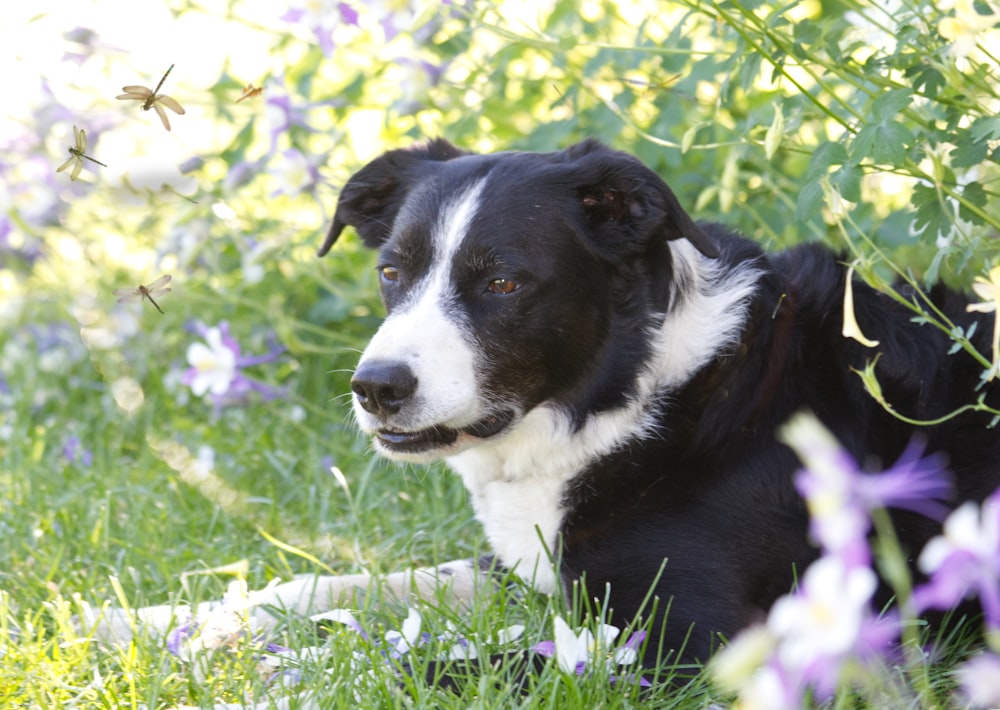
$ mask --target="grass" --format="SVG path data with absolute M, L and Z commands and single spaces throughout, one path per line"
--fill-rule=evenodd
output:
M 262 642 L 249 641 L 187 663 L 168 652 L 164 639 L 142 633 L 126 648 L 102 647 L 73 622 L 81 603 L 133 606 L 220 598 L 233 576 L 217 569 L 229 565 L 242 569 L 251 590 L 300 573 L 390 571 L 477 555 L 486 548 L 458 478 L 441 466 L 401 467 L 377 459 L 350 422 L 347 383 L 357 352 L 377 322 L 369 281 L 368 257 L 347 248 L 326 264 L 301 260 L 256 288 L 238 284 L 209 291 L 204 280 L 189 278 L 164 300 L 165 316 L 137 303 L 122 314 L 102 296 L 113 284 L 102 282 L 82 299 L 36 272 L 23 286 L 35 295 L 4 328 L 4 408 L 0 425 L 0 528 L 3 538 L 0 590 L 0 707 L 212 707 L 218 703 L 267 707 L 285 695 L 331 708 L 363 703 L 365 707 L 702 707 L 727 698 L 701 678 L 682 690 L 664 684 L 642 693 L 634 684 L 611 684 L 605 670 L 578 678 L 563 674 L 553 662 L 531 678 L 523 692 L 513 692 L 512 665 L 475 664 L 457 693 L 440 691 L 424 680 L 428 663 L 449 649 L 456 634 L 492 650 L 524 650 L 551 636 L 554 615 L 580 619 L 561 600 L 541 597 L 517 582 L 485 592 L 469 612 L 441 600 L 418 604 L 429 643 L 404 657 L 414 675 L 383 659 L 383 650 L 336 624 L 322 632 L 305 618 L 286 616 L 268 640 L 294 650 L 317 649 L 270 683 L 261 668 Z M 222 409 L 220 416 L 177 381 L 187 345 L 198 338 L 185 327 L 193 317 L 211 324 L 227 317 L 246 354 L 266 351 L 268 340 L 248 303 L 267 303 L 268 294 L 282 293 L 283 309 L 269 321 L 288 349 L 285 359 L 250 373 L 287 389 L 284 398 Z M 921 695 L 891 679 L 861 702 L 848 689 L 837 702 L 863 706 L 891 695 L 894 703 L 917 707 L 949 702 L 951 664 L 927 665 L 918 669 L 891 669 L 887 675 L 920 679 Z M 350 607 L 373 639 L 402 626 L 408 609 L 376 591 Z M 143 404 L 128 415 L 118 388 L 124 378 L 132 378 L 143 395 Z M 496 647 L 496 632 L 515 624 L 525 625 L 524 635 L 513 647 Z M 108 343 L 81 333 L 81 321 L 120 333 Z M 191 466 L 207 448 L 213 452 L 211 468 Z M 94 297 L 102 306 L 83 316 L 81 304 Z M 91 458 L 66 450 L 71 436 Z
M 257 287 L 175 275 L 176 290 L 161 300 L 165 316 L 144 304 L 117 307 L 109 290 L 122 284 L 95 271 L 85 292 L 60 286 L 63 275 L 72 283 L 69 266 L 57 260 L 25 277 L 20 289 L 33 295 L 7 314 L 0 340 L 5 388 L 0 426 L 0 529 L 6 544 L 0 549 L 0 707 L 211 707 L 218 702 L 247 703 L 280 695 L 259 670 L 260 644 L 250 642 L 189 664 L 170 654 L 162 639 L 141 633 L 127 648 L 104 648 L 73 622 L 81 603 L 137 606 L 220 598 L 233 576 L 213 569 L 242 562 L 250 590 L 300 573 L 390 571 L 477 555 L 486 547 L 458 478 L 441 466 L 401 467 L 376 459 L 351 423 L 346 392 L 350 368 L 377 321 L 368 257 L 348 249 L 324 264 L 294 259 L 288 274 L 275 273 Z M 292 649 L 319 646 L 315 656 L 303 661 L 294 691 L 315 696 L 323 707 L 350 705 L 358 695 L 367 707 L 496 707 L 631 706 L 641 701 L 632 685 L 613 687 L 602 675 L 580 679 L 565 676 L 553 665 L 532 680 L 526 696 L 511 693 L 510 667 L 478 668 L 459 693 L 444 693 L 382 661 L 379 649 L 338 628 L 322 638 L 305 618 L 286 618 L 270 640 Z M 216 419 L 211 406 L 177 382 L 187 345 L 199 338 L 185 327 L 196 318 L 210 325 L 227 318 L 245 354 L 265 352 L 272 328 L 289 351 L 281 362 L 250 369 L 250 375 L 287 388 L 285 398 L 224 408 Z M 499 630 L 517 622 L 527 627 L 518 650 L 552 637 L 552 615 L 568 613 L 563 604 L 516 585 L 486 594 L 468 614 L 439 601 L 418 606 L 431 639 L 456 634 L 488 642 Z M 354 613 L 375 638 L 400 626 L 408 610 L 376 592 L 356 602 Z M 406 658 L 418 670 L 448 646 L 435 640 Z M 123 380 L 142 392 L 142 404 L 129 414 L 120 390 Z M 686 693 L 653 692 L 665 706 L 685 705 Z M 191 466 L 209 447 L 213 455 L 210 470 Z M 95 337 L 96 328 L 107 328 L 114 338 Z M 270 311 L 276 294 L 281 294 L 281 311 Z

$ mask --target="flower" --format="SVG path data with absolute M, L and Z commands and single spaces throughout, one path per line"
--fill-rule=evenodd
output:
M 957 669 L 956 674 L 960 686 L 971 707 L 992 708 L 1000 707 L 1000 655 L 993 653 L 986 653 L 975 657 L 965 663 Z
M 423 640 L 421 636 L 422 617 L 416 609 L 410 608 L 407 617 L 399 631 L 393 630 L 387 632 L 384 636 L 385 643 L 391 648 L 386 652 L 390 659 L 399 659 L 415 647 L 419 641 Z
M 194 343 L 188 347 L 187 360 L 193 366 L 185 383 L 189 384 L 195 396 L 203 396 L 208 392 L 217 395 L 224 395 L 229 389 L 236 376 L 236 362 L 237 348 L 230 337 L 225 342 L 222 328 L 208 328 L 204 335 L 206 343 Z
M 279 19 L 294 23 L 302 23 L 313 31 L 324 55 L 329 56 L 334 49 L 333 32 L 338 25 L 358 25 L 358 13 L 349 4 L 332 0 L 293 0 L 292 7 Z
M 972 287 L 981 302 L 967 305 L 967 312 L 995 313 L 992 346 L 992 363 L 988 375 L 988 379 L 992 380 L 1000 370 L 1000 306 L 1000 264 L 991 268 L 987 278 L 977 276 Z
M 91 451 L 82 447 L 79 437 L 72 435 L 65 440 L 63 451 L 64 456 L 69 463 L 80 463 L 84 468 L 88 468 L 92 465 L 93 455 Z
M 930 576 L 930 580 L 914 590 L 914 603 L 919 612 L 929 609 L 949 609 L 974 593 L 978 594 L 982 605 L 986 624 L 990 634 L 1000 634 L 1000 489 L 979 505 L 968 501 L 951 513 L 944 523 L 942 533 L 928 542 L 918 558 L 918 567 Z
M 852 458 L 813 415 L 801 414 L 792 418 L 783 430 L 783 438 L 796 452 L 806 466 L 796 476 L 795 485 L 805 499 L 810 515 L 810 532 L 813 540 L 829 553 L 841 555 L 857 564 L 867 565 L 871 557 L 866 537 L 870 527 L 870 513 L 874 508 L 893 507 L 914 511 L 936 519 L 943 518 L 947 508 L 937 500 L 948 495 L 949 487 L 941 456 L 922 457 L 919 445 L 911 444 L 893 466 L 881 473 L 864 473 Z
M 182 382 L 190 387 L 196 396 L 208 396 L 212 401 L 217 414 L 223 405 L 245 402 L 251 392 L 257 392 L 267 400 L 283 395 L 281 390 L 253 380 L 240 372 L 243 368 L 274 361 L 285 349 L 278 347 L 261 356 L 243 356 L 238 342 L 231 336 L 228 323 L 224 321 L 215 327 L 208 327 L 200 323 L 194 324 L 194 329 L 201 334 L 205 341 L 192 343 L 187 350 L 187 359 L 191 367 L 184 372 Z
M 271 171 L 280 186 L 272 193 L 272 197 L 283 194 L 292 195 L 310 191 L 316 184 L 319 179 L 319 174 L 317 169 L 301 151 L 291 148 L 282 152 L 278 166 Z
M 842 334 L 844 337 L 853 339 L 866 347 L 873 348 L 879 346 L 879 341 L 870 339 L 865 336 L 856 320 L 854 312 L 853 287 L 853 279 L 854 267 L 848 269 L 845 279 L 845 283 L 843 305 L 843 321 Z
M 157 93 L 172 70 L 174 65 L 171 65 L 153 91 L 141 85 L 128 85 L 123 87 L 124 94 L 115 97 L 119 100 L 136 100 L 142 102 L 141 107 L 145 112 L 153 108 L 160 118 L 162 123 L 167 131 L 171 130 L 169 119 L 162 106 L 167 107 L 179 115 L 183 115 L 185 111 L 177 101 L 169 96 Z
M 200 653 L 235 647 L 242 639 L 253 640 L 254 622 L 248 615 L 249 610 L 271 598 L 270 589 L 281 581 L 276 577 L 262 590 L 250 592 L 244 579 L 240 579 L 230 582 L 222 603 L 201 617 L 193 617 L 173 629 L 168 635 L 166 641 L 167 649 L 174 655 L 186 661 L 191 661 Z
M 765 623 L 743 631 L 713 659 L 711 669 L 717 683 L 740 694 L 740 707 L 765 708 L 801 708 L 806 693 L 811 689 L 819 700 L 830 698 L 853 664 L 871 662 L 898 637 L 899 625 L 894 616 L 876 618 L 871 608 L 871 599 L 877 587 L 877 578 L 870 568 L 854 564 L 840 556 L 830 555 L 820 558 L 807 569 L 797 590 L 775 601 Z
M 617 648 L 612 648 L 615 641 L 620 634 L 620 628 L 607 624 L 598 624 L 596 636 L 588 627 L 576 633 L 561 616 L 555 616 L 554 621 L 554 640 L 540 642 L 531 649 L 547 658 L 555 657 L 558 665 L 566 674 L 583 675 L 587 668 L 599 662 L 603 662 L 610 668 L 634 664 L 638 659 L 638 653 L 646 635 L 644 631 L 634 632 L 623 645 Z M 639 678 L 639 684 L 645 688 L 651 684 L 644 678 Z M 612 675 L 611 680 L 615 681 L 616 677 Z
M 938 25 L 938 32 L 945 39 L 950 41 L 949 53 L 960 59 L 966 58 L 974 52 L 980 39 L 1000 21 L 1000 14 L 980 14 L 977 10 L 973 0 L 954 0 L 954 15 L 942 18 Z M 988 8 L 990 3 L 985 3 Z

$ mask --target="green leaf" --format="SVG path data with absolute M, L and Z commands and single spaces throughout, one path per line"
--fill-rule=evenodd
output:
M 842 197 L 848 201 L 857 203 L 861 201 L 861 182 L 864 174 L 861 168 L 855 163 L 851 163 L 843 166 L 831 174 L 831 183 L 836 186 Z
M 988 145 L 986 141 L 976 140 L 972 137 L 970 133 L 963 133 L 955 140 L 956 146 L 950 153 L 952 167 L 957 168 L 971 167 L 980 163 L 986 159 L 988 150 Z
M 847 152 L 842 144 L 828 141 L 820 145 L 813 153 L 811 157 L 808 173 L 810 178 L 822 175 L 826 175 L 832 165 L 844 165 L 848 160 Z
M 914 89 L 918 91 L 928 98 L 935 99 L 946 84 L 945 77 L 939 70 L 921 65 L 907 72 L 907 76 L 912 76 L 912 81 Z
M 877 163 L 895 165 L 901 165 L 906 159 L 909 146 L 913 144 L 915 139 L 911 131 L 898 121 L 890 120 L 884 122 L 866 125 L 857 134 L 851 144 L 851 157 L 856 161 L 860 161 L 865 158 L 869 158 Z
M 977 119 L 970 128 L 970 133 L 975 140 L 979 141 L 983 141 L 1000 139 L 1000 116 L 984 116 Z
M 982 210 L 986 205 L 987 201 L 987 196 L 982 185 L 978 182 L 970 182 L 964 186 L 961 193 L 964 200 Z M 961 219 L 977 224 L 983 224 L 983 219 L 964 204 L 960 202 L 959 207 L 959 215 Z
M 818 178 L 809 182 L 800 190 L 797 197 L 796 213 L 798 220 L 807 221 L 813 219 L 816 215 L 820 213 L 824 203 L 824 192 L 819 180 Z
M 953 225 L 953 214 L 950 210 L 946 210 L 936 189 L 931 186 L 919 184 L 914 189 L 910 204 L 916 209 L 913 224 L 913 231 L 926 239 L 935 240 L 939 237 L 950 233 Z
M 879 95 L 872 104 L 872 114 L 876 122 L 881 123 L 887 123 L 896 116 L 912 102 L 913 91 L 907 88 L 890 91 Z

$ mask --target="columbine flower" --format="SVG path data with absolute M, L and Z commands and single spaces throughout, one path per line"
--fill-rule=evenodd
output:
M 981 708 L 993 708 L 1000 707 L 1000 656 L 992 653 L 986 653 L 970 660 L 958 668 L 956 674 L 963 693 L 972 707 Z
M 879 474 L 865 473 L 814 416 L 802 414 L 793 418 L 784 429 L 783 438 L 797 453 L 807 467 L 796 475 L 795 484 L 805 499 L 811 517 L 810 532 L 813 540 L 827 552 L 840 555 L 856 564 L 867 565 L 871 559 L 866 537 L 870 527 L 870 511 L 880 507 L 893 507 L 914 511 L 935 518 L 943 517 L 947 508 L 936 500 L 947 496 L 949 488 L 940 456 L 921 457 L 920 447 L 911 444 L 891 468 Z
M 280 186 L 272 193 L 272 197 L 283 194 L 294 195 L 311 190 L 316 184 L 319 178 L 318 170 L 302 152 L 293 148 L 283 151 L 278 165 L 270 171 Z
M 722 686 L 740 693 L 740 707 L 783 709 L 801 707 L 810 688 L 819 700 L 830 698 L 853 663 L 864 663 L 878 656 L 898 635 L 898 625 L 893 618 L 877 619 L 871 609 L 870 602 L 877 585 L 877 578 L 870 568 L 852 564 L 836 555 L 819 558 L 806 570 L 796 591 L 779 599 L 771 609 L 766 623 L 744 631 L 712 661 L 713 675 Z
M 64 456 L 68 462 L 73 463 L 79 462 L 83 467 L 88 468 L 91 466 L 93 458 L 92 452 L 82 447 L 80 440 L 76 435 L 72 435 L 65 441 L 63 449 Z
M 142 102 L 141 107 L 145 112 L 153 108 L 160 118 L 162 123 L 167 131 L 171 130 L 169 119 L 162 106 L 167 107 L 179 115 L 183 115 L 185 111 L 177 101 L 169 96 L 157 93 L 172 70 L 174 65 L 171 65 L 161 79 L 153 91 L 141 85 L 128 85 L 123 87 L 124 94 L 115 97 L 119 100 L 136 100 Z
M 978 42 L 986 32 L 990 31 L 1000 19 L 1000 14 L 980 14 L 977 10 L 973 0 L 954 0 L 954 16 L 942 18 L 938 26 L 938 31 L 941 36 L 952 43 L 948 52 L 959 59 L 964 59 L 974 52 Z M 988 8 L 990 3 L 985 3 Z
M 358 13 L 349 4 L 330 0 L 323 1 L 309 0 L 294 0 L 291 7 L 280 19 L 294 23 L 302 23 L 313 31 L 324 55 L 329 56 L 334 49 L 333 32 L 338 25 L 358 25 Z
M 577 633 L 571 628 L 561 616 L 555 616 L 554 621 L 554 640 L 540 642 L 533 647 L 534 651 L 545 657 L 555 657 L 560 669 L 569 674 L 581 675 L 591 666 L 597 663 L 603 663 L 612 668 L 635 663 L 638 659 L 638 652 L 645 638 L 645 631 L 635 632 L 620 648 L 613 649 L 613 645 L 621 630 L 612 625 L 599 624 L 596 637 L 588 627 Z M 644 678 L 639 678 L 640 685 L 647 687 L 650 683 Z
M 973 284 L 973 289 L 982 302 L 968 305 L 966 311 L 987 313 L 991 312 L 995 313 L 992 346 L 992 365 L 988 374 L 988 379 L 992 380 L 1000 370 L 1000 264 L 991 268 L 987 278 L 977 276 Z
M 176 656 L 186 661 L 193 660 L 199 653 L 235 647 L 241 640 L 253 638 L 254 622 L 248 612 L 270 597 L 270 589 L 281 581 L 276 577 L 263 590 L 250 592 L 244 579 L 235 580 L 229 584 L 222 604 L 199 618 L 192 618 L 172 630 L 166 640 L 167 649 Z
M 853 279 L 854 267 L 848 269 L 845 279 L 845 283 L 843 305 L 843 321 L 842 334 L 844 337 L 851 338 L 863 345 L 872 348 L 879 346 L 879 341 L 870 339 L 865 336 L 856 320 L 854 312 L 853 287 Z
M 930 581 L 914 590 L 914 603 L 919 611 L 930 609 L 950 609 L 967 597 L 978 593 L 989 632 L 1000 640 L 1000 489 L 978 506 L 973 502 L 967 502 L 955 510 L 944 523 L 942 534 L 929 541 L 918 558 L 919 569 L 931 576 Z
M 223 321 L 216 327 L 207 327 L 199 323 L 193 327 L 205 339 L 204 343 L 197 342 L 190 345 L 187 352 L 187 360 L 191 366 L 183 375 L 182 382 L 190 386 L 195 396 L 207 396 L 211 398 L 217 414 L 223 405 L 244 402 L 252 390 L 269 399 L 281 396 L 281 390 L 255 381 L 244 375 L 240 370 L 254 365 L 271 362 L 281 355 L 283 348 L 276 348 L 262 356 L 243 356 L 238 342 L 230 335 L 228 323 Z
M 389 658 L 398 659 L 415 647 L 420 641 L 424 640 L 421 636 L 422 617 L 415 609 L 410 608 L 407 617 L 399 631 L 393 630 L 389 631 L 384 635 L 384 639 L 389 648 L 387 654 Z

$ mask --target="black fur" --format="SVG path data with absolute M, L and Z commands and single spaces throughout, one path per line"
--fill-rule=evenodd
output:
M 951 341 L 935 327 L 913 323 L 910 311 L 860 282 L 854 284 L 855 311 L 863 332 L 881 341 L 873 350 L 841 335 L 846 268 L 837 256 L 813 244 L 768 256 L 753 243 L 716 225 L 693 223 L 664 182 L 635 159 L 590 141 L 557 153 L 465 154 L 441 140 L 425 147 L 388 153 L 365 167 L 344 188 L 333 225 L 320 253 L 328 251 L 346 225 L 354 226 L 368 246 L 379 248 L 401 266 L 401 280 L 384 288 L 389 311 L 414 286 L 407 274 L 419 274 L 433 257 L 424 238 L 441 202 L 473 177 L 489 174 L 492 191 L 472 226 L 473 246 L 459 254 L 454 269 L 461 317 L 469 322 L 489 364 L 484 391 L 529 409 L 543 402 L 559 404 L 580 427 L 589 415 L 623 406 L 651 353 L 650 330 L 690 292 L 668 243 L 686 238 L 724 274 L 755 264 L 761 275 L 737 346 L 722 349 L 684 384 L 663 393 L 654 406 L 659 424 L 655 435 L 629 441 L 577 473 L 564 492 L 560 574 L 566 589 L 581 578 L 592 595 L 611 587 L 610 605 L 619 626 L 630 622 L 655 581 L 664 635 L 648 647 L 677 650 L 679 661 L 706 660 L 718 641 L 761 617 L 818 554 L 807 538 L 808 515 L 791 479 L 801 464 L 775 433 L 796 411 L 813 411 L 856 459 L 874 471 L 893 463 L 916 435 L 929 453 L 944 452 L 955 481 L 954 505 L 966 499 L 980 500 L 1000 486 L 1000 436 L 987 416 L 968 413 L 935 426 L 915 429 L 889 414 L 864 391 L 857 372 L 879 353 L 876 373 L 887 399 L 906 417 L 928 421 L 976 400 L 983 368 L 964 352 L 949 354 Z M 964 297 L 939 288 L 930 295 L 943 314 L 965 328 L 977 318 L 976 347 L 989 354 L 992 319 L 966 313 Z M 904 549 L 913 557 L 940 527 L 932 520 L 901 513 L 895 517 Z M 525 291 L 506 302 L 482 295 L 482 279 L 499 271 L 523 282 Z M 992 382 L 985 389 L 988 404 L 1000 407 L 1000 393 Z

